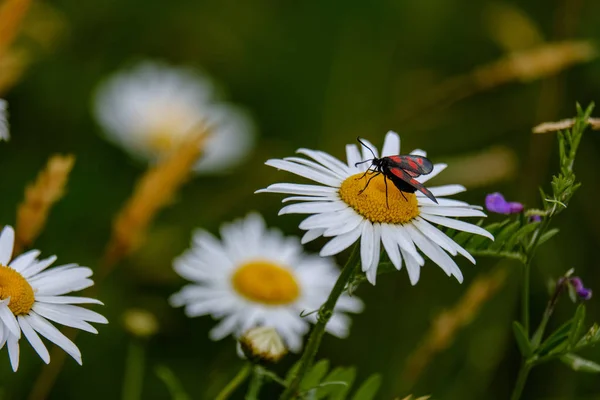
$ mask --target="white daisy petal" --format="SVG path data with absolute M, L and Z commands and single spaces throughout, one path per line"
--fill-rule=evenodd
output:
M 346 164 L 334 157 L 326 153 L 321 151 L 316 151 L 302 148 L 298 150 L 297 149 L 297 153 L 304 154 L 325 166 L 334 171 L 338 174 L 342 176 L 348 175 L 351 171 Z
M 373 257 L 373 253 L 375 248 L 374 241 L 374 228 L 372 223 L 368 222 L 364 222 L 362 225 L 361 242 L 361 264 L 363 272 L 367 271 L 371 264 Z
M 373 242 L 374 246 L 371 260 L 366 273 L 367 280 L 374 286 L 376 282 L 377 273 L 379 262 L 380 255 L 381 237 L 381 226 L 378 222 L 373 225 Z
M 348 205 L 342 202 L 310 202 L 308 203 L 293 204 L 284 207 L 279 211 L 279 215 L 290 214 L 311 214 L 317 212 L 327 212 L 340 211 L 348 208 Z
M 382 157 L 385 157 L 400 154 L 400 137 L 396 132 L 388 131 L 385 137 L 383 146 L 382 151 Z
M 12 227 L 7 225 L 5 226 L 0 234 L 0 265 L 8 265 L 12 255 L 14 242 L 14 235 L 15 237 L 14 231 Z
M 306 232 L 301 239 L 301 244 L 305 244 L 310 242 L 323 235 L 323 234 L 325 230 L 323 229 L 311 229 Z
M 16 318 L 8 306 L 10 298 L 4 300 L 0 300 L 0 322 L 3 323 L 13 336 L 20 339 L 20 329 Z
M 355 144 L 348 144 L 350 145 L 346 145 L 346 154 L 348 165 L 350 168 L 354 168 L 356 163 L 363 161 L 360 152 Z
M 272 159 L 265 162 L 266 165 L 274 167 L 280 170 L 287 171 L 325 185 L 333 187 L 339 187 L 340 181 L 329 174 L 325 174 L 312 168 L 301 165 L 295 163 L 282 160 Z
M 451 207 L 439 206 L 421 206 L 420 209 L 422 214 L 429 215 L 433 215 L 455 217 L 486 217 L 486 214 L 481 211 L 468 208 Z
M 425 157 L 427 156 L 427 152 L 421 149 L 416 149 L 412 151 L 411 150 L 410 154 L 413 155 Z
M 330 240 L 321 250 L 319 254 L 324 257 L 333 255 L 337 254 L 346 249 L 356 242 L 362 234 L 364 230 L 363 225 L 367 223 L 363 222 L 361 224 L 351 231 L 344 234 L 339 235 Z
M 420 276 L 420 271 L 421 267 L 417 261 L 407 252 L 401 248 L 402 256 L 405 262 L 410 281 L 413 286 L 417 284 L 419 280 Z
M 398 243 L 394 241 L 392 237 L 394 233 L 394 229 L 389 225 L 384 223 L 385 224 L 381 224 L 381 237 L 384 247 L 388 256 L 393 264 L 397 270 L 400 270 L 402 266 L 402 259 Z
M 337 188 L 330 187 L 305 184 L 294 184 L 283 183 L 279 184 L 273 184 L 264 189 L 258 190 L 254 193 L 278 193 L 289 194 L 323 196 L 334 194 L 337 194 Z
M 15 258 L 10 262 L 9 266 L 15 270 L 21 273 L 23 269 L 27 267 L 35 261 L 41 252 L 38 250 L 30 250 L 20 255 Z
M 494 241 L 493 235 L 484 229 L 476 225 L 468 223 L 451 218 L 447 218 L 442 216 L 438 216 L 429 214 L 421 214 L 422 218 L 427 220 L 433 223 L 457 230 L 471 233 L 487 237 Z
M 427 175 L 423 175 L 417 178 L 417 181 L 424 183 L 432 179 L 440 173 L 447 168 L 447 164 L 434 164 L 434 167 L 431 173 Z
M 52 342 L 61 348 L 81 365 L 82 361 L 81 354 L 76 345 L 56 328 L 46 320 L 32 311 L 28 317 L 28 321 L 33 329 L 50 341 Z
M 9 333 L 7 340 L 7 344 L 10 362 L 13 370 L 15 373 L 18 369 L 19 365 L 20 351 L 19 342 L 19 338 Z
M 8 141 L 10 139 L 9 122 L 8 124 L 7 108 L 8 104 L 6 100 L 0 99 L 0 140 L 4 140 Z
M 19 316 L 18 319 L 20 325 L 23 333 L 31 345 L 43 361 L 47 364 L 50 362 L 50 356 L 48 351 L 44 344 L 35 331 L 30 325 L 28 321 L 29 316 Z
M 377 148 L 369 141 L 367 139 L 361 138 L 361 140 L 364 144 L 365 145 L 361 145 L 362 155 L 362 160 L 366 160 L 370 159 L 374 157 L 379 159 L 379 153 Z
M 447 196 L 457 194 L 466 191 L 466 189 L 464 186 L 455 184 L 449 184 L 451 185 L 446 185 L 442 186 L 434 187 L 429 188 L 430 191 L 434 196 L 439 197 Z

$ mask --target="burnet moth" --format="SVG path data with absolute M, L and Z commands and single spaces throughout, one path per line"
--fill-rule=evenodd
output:
M 434 195 L 422 184 L 414 178 L 431 173 L 433 169 L 433 165 L 431 161 L 425 157 L 414 155 L 396 155 L 377 158 L 372 150 L 358 137 L 357 139 L 359 143 L 370 151 L 374 158 L 364 161 L 355 163 L 355 166 L 368 162 L 372 162 L 366 172 L 358 179 L 362 179 L 370 172 L 375 174 L 370 177 L 365 186 L 358 194 L 362 193 L 368 186 L 372 179 L 380 174 L 384 174 L 384 180 L 386 191 L 386 204 L 389 209 L 387 186 L 387 179 L 391 180 L 400 191 L 403 197 L 406 198 L 402 192 L 414 193 L 417 189 L 437 204 L 438 202 Z

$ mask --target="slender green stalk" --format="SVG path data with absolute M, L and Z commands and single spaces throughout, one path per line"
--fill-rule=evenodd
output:
M 251 371 L 251 364 L 247 363 L 221 391 L 214 400 L 224 400 L 228 399 L 231 395 L 239 386 L 239 385 L 245 381 Z
M 313 362 L 325 332 L 326 326 L 333 313 L 334 308 L 339 298 L 344 292 L 346 287 L 360 263 L 360 244 L 355 244 L 351 254 L 326 301 L 321 307 L 318 313 L 318 319 L 311 333 L 306 347 L 300 360 L 299 366 L 292 379 L 290 384 L 281 396 L 281 400 L 289 400 L 297 397 L 300 384 Z
M 247 400 L 259 400 L 258 396 L 261 388 L 264 382 L 264 377 L 262 369 L 258 366 L 255 366 L 253 370 L 253 375 L 249 387 L 248 391 L 245 398 Z
M 533 366 L 527 362 L 524 362 L 521 366 L 518 376 L 511 398 L 511 400 L 519 400 L 521 396 L 527 380 L 530 371 Z
M 144 345 L 134 338 L 130 343 L 126 360 L 125 373 L 122 396 L 122 400 L 140 400 L 142 397 L 142 392 L 144 376 L 145 352 Z

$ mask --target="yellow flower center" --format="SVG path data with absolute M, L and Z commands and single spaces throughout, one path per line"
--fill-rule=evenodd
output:
M 412 193 L 400 192 L 388 178 L 387 183 L 387 204 L 386 201 L 386 189 L 383 173 L 375 177 L 371 174 L 366 174 L 363 178 L 361 174 L 356 174 L 347 178 L 341 185 L 339 192 L 340 198 L 354 209 L 358 213 L 367 219 L 372 222 L 396 224 L 407 223 L 419 215 L 419 210 L 416 195 Z M 365 190 L 366 183 L 373 178 L 368 185 Z
M 232 276 L 232 280 L 233 286 L 238 293 L 250 300 L 269 305 L 282 305 L 291 303 L 296 300 L 300 293 L 300 288 L 295 278 L 289 270 L 273 263 L 266 261 L 259 260 L 249 262 L 239 267 Z
M 4 300 L 10 297 L 9 308 L 15 316 L 29 313 L 35 301 L 35 298 L 33 289 L 26 279 L 21 274 L 9 267 L 0 265 L 0 299 Z

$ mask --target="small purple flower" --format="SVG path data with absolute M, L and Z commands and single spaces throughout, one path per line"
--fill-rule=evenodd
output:
M 524 207 L 521 203 L 515 202 L 507 202 L 504 197 L 501 193 L 496 192 L 491 194 L 487 195 L 485 201 L 486 209 L 491 212 L 508 215 L 522 212 Z
M 582 300 L 590 300 L 592 296 L 592 290 L 588 288 L 585 288 L 582 281 L 579 277 L 572 277 L 574 278 L 570 278 L 570 282 L 579 298 Z
M 531 223 L 540 222 L 542 221 L 542 217 L 539 215 L 535 214 L 530 216 L 529 221 Z

